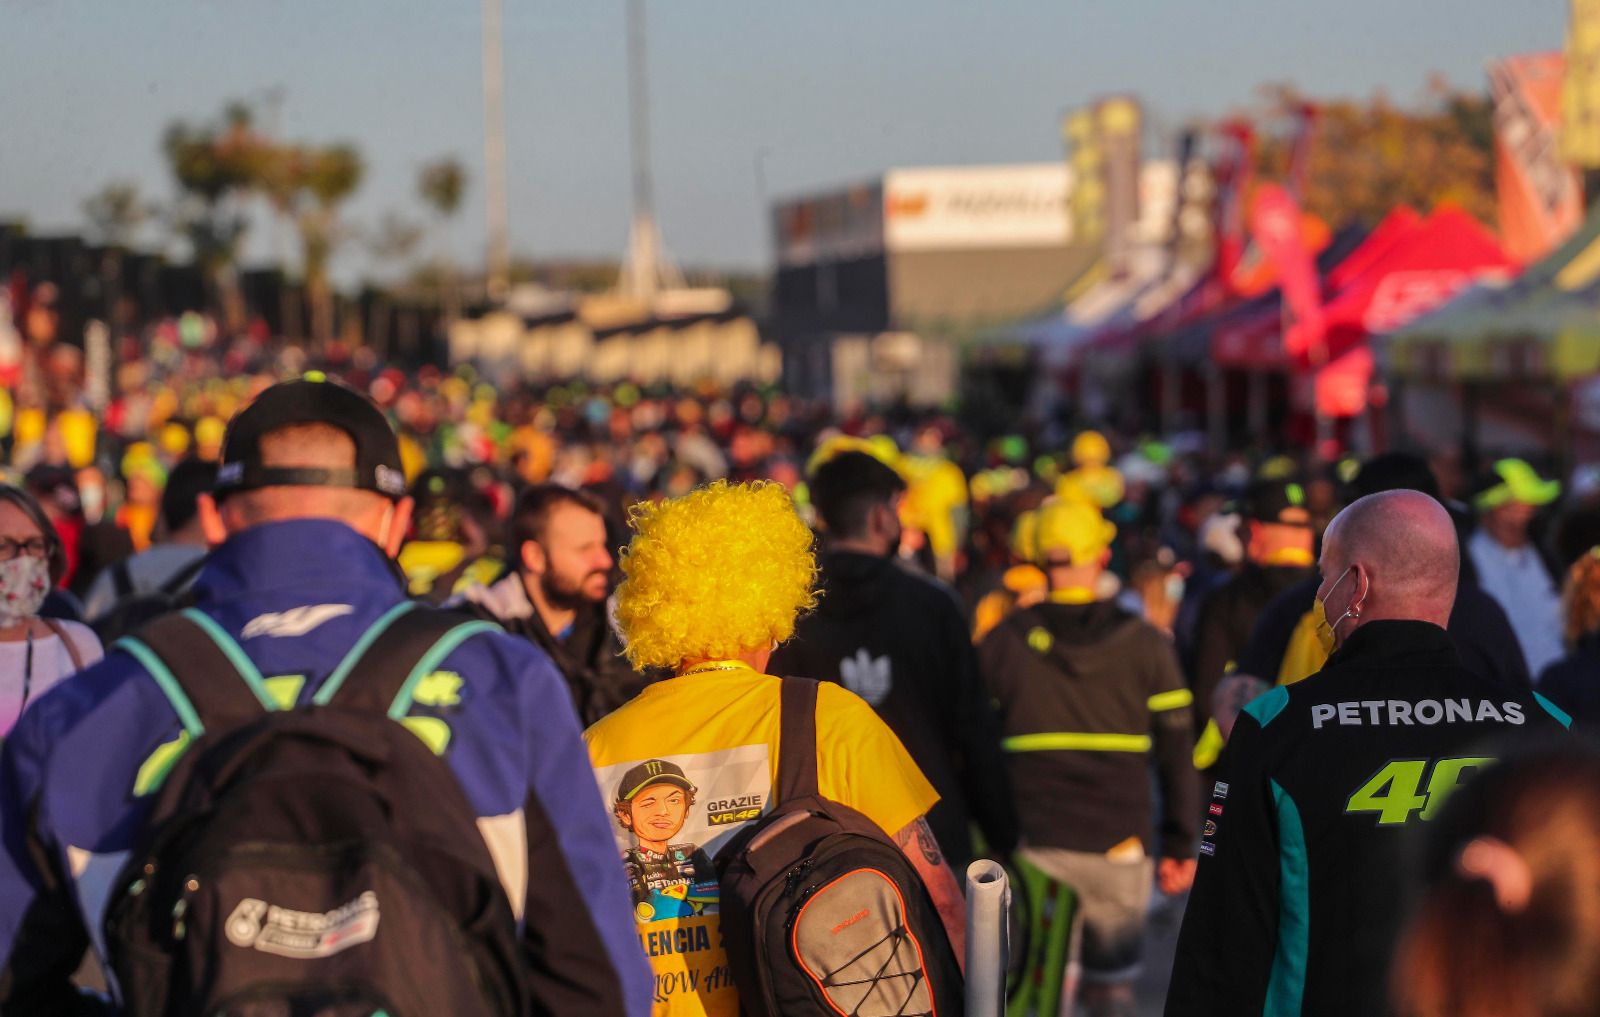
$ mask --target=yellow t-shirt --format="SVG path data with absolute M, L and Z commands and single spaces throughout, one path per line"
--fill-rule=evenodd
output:
M 770 809 L 777 768 L 780 680 L 742 667 L 691 674 L 647 686 L 637 698 L 590 728 L 585 735 L 601 794 L 617 815 L 617 849 L 629 876 L 641 944 L 656 974 L 655 1017 L 737 1017 L 739 1007 L 719 929 L 713 857 L 738 831 Z M 817 751 L 819 790 L 824 797 L 856 809 L 893 835 L 927 812 L 939 798 L 897 738 L 862 699 L 837 684 L 821 683 L 818 690 Z M 632 831 L 635 821 L 655 839 L 643 843 Z

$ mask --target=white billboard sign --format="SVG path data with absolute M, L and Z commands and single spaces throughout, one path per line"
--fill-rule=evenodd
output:
M 884 185 L 885 243 L 890 251 L 1066 245 L 1072 237 L 1069 209 L 1070 170 L 1063 162 L 1006 166 L 955 167 L 893 170 L 886 175 Z

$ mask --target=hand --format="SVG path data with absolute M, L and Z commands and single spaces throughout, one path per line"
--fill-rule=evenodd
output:
M 1197 859 L 1184 859 L 1162 858 L 1158 866 L 1158 882 L 1161 892 L 1168 896 L 1180 894 L 1190 889 L 1194 881 L 1197 867 Z

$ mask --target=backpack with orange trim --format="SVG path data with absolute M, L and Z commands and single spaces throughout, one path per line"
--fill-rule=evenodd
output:
M 788 678 L 782 682 L 776 804 L 772 812 L 747 828 L 719 855 L 721 927 L 744 1017 L 797 1017 L 838 1014 L 872 1017 L 961 1014 L 964 982 L 935 905 L 920 878 L 891 837 L 858 811 L 823 797 L 818 790 L 815 717 L 817 682 Z

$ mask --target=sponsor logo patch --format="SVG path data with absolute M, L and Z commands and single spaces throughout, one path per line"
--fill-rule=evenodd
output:
M 1207 819 L 1204 825 L 1203 836 L 1208 838 L 1216 836 L 1218 828 L 1215 820 Z
M 353 946 L 370 941 L 375 937 L 380 917 L 378 898 L 374 892 L 366 891 L 354 900 L 325 913 L 295 911 L 252 898 L 242 899 L 225 923 L 225 936 L 234 945 L 292 959 L 314 959 L 332 956 Z
M 1209 807 L 1209 811 L 1211 815 L 1218 816 L 1222 815 L 1224 811 L 1224 806 L 1219 803 L 1212 803 Z
M 1209 856 L 1214 856 L 1216 849 L 1215 843 L 1203 841 L 1199 847 L 1199 851 L 1202 855 Z
M 890 658 L 886 655 L 874 658 L 865 648 L 861 648 L 851 657 L 842 659 L 839 664 L 841 683 L 872 706 L 880 706 L 892 689 L 892 670 Z
M 1227 799 L 1229 792 L 1229 783 L 1219 781 L 1214 784 L 1213 797 L 1221 799 Z
M 240 637 L 246 639 L 262 636 L 279 637 L 294 637 L 304 635 L 329 621 L 352 613 L 354 608 L 347 604 L 320 604 L 302 606 L 285 611 L 260 615 L 248 622 L 242 630 Z
M 380 491 L 391 496 L 399 496 L 404 494 L 406 490 L 406 481 L 403 473 L 391 467 L 384 465 L 377 465 L 375 472 L 376 484 Z

